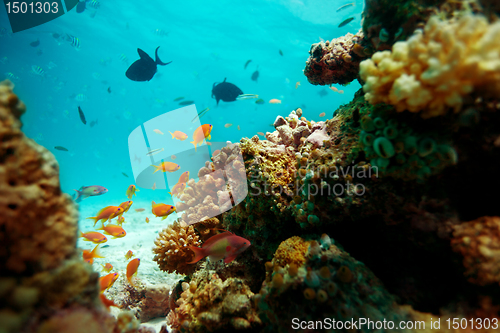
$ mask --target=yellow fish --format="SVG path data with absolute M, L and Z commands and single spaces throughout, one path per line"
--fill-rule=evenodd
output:
M 136 187 L 135 185 L 130 185 L 127 190 L 126 193 L 127 198 L 131 199 L 133 195 L 136 195 L 136 192 L 139 191 Z
M 165 134 L 158 129 L 154 129 L 153 131 L 158 134 L 163 135 Z
M 191 142 L 194 146 L 196 152 L 197 146 L 198 145 L 200 145 L 206 139 L 211 139 L 211 135 L 210 134 L 213 127 L 212 125 L 208 124 L 203 124 L 196 129 L 193 134 L 193 139 L 195 139 Z
M 156 168 L 156 170 L 152 173 L 154 173 L 161 170 L 161 171 L 166 172 L 172 172 L 176 171 L 180 169 L 180 167 L 178 164 L 171 162 L 162 162 L 161 164 L 157 166 L 155 165 L 150 165 Z
M 301 85 L 299 80 L 297 83 L 296 81 L 295 88 L 296 89 Z
M 172 136 L 172 139 L 176 139 L 182 141 L 183 141 L 188 138 L 188 135 L 180 131 L 174 131 L 174 133 L 173 133 L 169 131 L 169 132 Z
M 152 202 L 152 213 L 157 217 L 162 217 L 162 220 L 166 219 L 171 213 L 175 212 L 176 209 L 175 206 L 163 204 L 163 203 L 156 204 L 153 200 Z
M 100 265 L 103 266 L 103 271 L 107 272 L 109 273 L 113 268 L 113 266 L 109 263 L 104 264 L 106 265 Z
M 133 202 L 134 201 L 129 200 L 129 201 L 124 202 L 119 205 L 123 210 L 124 211 L 119 214 L 120 215 L 121 215 L 126 212 L 128 211 L 131 206 Z
M 130 250 L 126 253 L 125 258 L 128 260 L 136 255 L 131 251 L 133 250 Z

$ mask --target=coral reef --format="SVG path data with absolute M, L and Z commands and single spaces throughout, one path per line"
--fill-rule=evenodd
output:
M 486 98 L 491 98 L 500 94 L 500 66 L 497 54 L 500 52 L 500 47 L 496 40 L 500 32 L 500 22 L 489 24 L 484 17 L 477 15 L 466 15 L 455 20 L 441 20 L 435 16 L 428 21 L 423 31 L 419 30 L 407 41 L 394 44 L 391 51 L 376 52 L 371 58 L 360 63 L 360 76 L 365 81 L 364 88 L 366 100 L 373 104 L 383 102 L 393 105 L 398 112 L 407 111 L 418 113 L 424 118 L 434 117 L 447 114 L 451 108 L 456 114 L 461 110 L 465 99 L 472 94 Z
M 260 327 L 261 322 L 253 306 L 251 299 L 254 295 L 249 288 L 241 279 L 235 278 L 228 278 L 223 281 L 214 271 L 208 270 L 203 270 L 195 272 L 192 277 L 190 282 L 182 282 L 182 292 L 179 299 L 176 302 L 178 307 L 170 311 L 167 317 L 167 323 L 173 328 L 173 332 L 203 332 L 245 330 L 254 329 Z
M 482 217 L 475 220 L 454 226 L 453 237 L 451 244 L 454 250 L 463 256 L 463 264 L 465 268 L 465 274 L 470 282 L 481 286 L 495 283 L 500 284 L 500 217 Z
M 306 67 L 304 72 L 309 82 L 315 85 L 347 84 L 359 77 L 359 65 L 361 61 L 369 57 L 373 52 L 366 44 L 363 33 L 361 29 L 356 35 L 350 34 L 328 41 L 313 44 L 309 52 L 310 56 L 306 63 Z

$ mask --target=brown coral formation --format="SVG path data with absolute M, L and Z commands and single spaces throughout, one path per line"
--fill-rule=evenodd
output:
M 184 222 L 175 221 L 173 224 L 159 232 L 158 237 L 155 241 L 155 246 L 153 249 L 154 256 L 153 260 L 157 262 L 161 270 L 171 273 L 176 272 L 180 274 L 189 274 L 193 272 L 196 264 L 188 264 L 194 257 L 194 252 L 186 246 L 197 246 L 202 245 L 198 235 L 195 231 L 193 226 L 189 226 Z
M 356 35 L 350 34 L 329 41 L 313 44 L 309 52 L 310 56 L 306 63 L 306 67 L 304 72 L 309 82 L 315 85 L 346 84 L 358 78 L 360 62 L 370 56 L 372 52 L 364 40 L 363 32 L 360 30 Z
M 500 48 L 497 38 L 500 33 L 500 22 L 489 24 L 484 17 L 477 15 L 466 15 L 455 21 L 443 20 L 433 17 L 427 23 L 423 31 L 417 30 L 413 36 L 407 41 L 394 44 L 391 51 L 376 52 L 371 58 L 360 63 L 360 76 L 365 82 L 363 88 L 366 93 L 365 97 L 371 104 L 384 103 L 393 105 L 398 112 L 407 111 L 421 114 L 424 119 L 447 114 L 451 110 L 456 113 L 460 111 L 466 97 L 473 93 L 486 98 L 496 97 L 500 92 L 500 65 L 497 58 Z
M 465 268 L 465 274 L 470 282 L 479 285 L 500 284 L 500 217 L 489 217 L 485 216 L 469 222 L 464 223 L 454 226 L 453 237 L 451 244 L 454 250 L 463 256 L 463 264 Z
M 169 310 L 169 296 L 170 286 L 165 284 L 151 285 L 137 285 L 133 287 L 129 284 L 123 283 L 122 286 L 125 290 L 121 290 L 115 294 L 113 298 L 122 309 L 128 309 L 141 323 L 146 322 L 152 319 L 166 316 Z
M 173 328 L 173 332 L 202 332 L 246 330 L 260 328 L 261 322 L 255 310 L 251 301 L 253 294 L 248 286 L 240 279 L 231 277 L 223 281 L 214 271 L 207 270 L 203 270 L 195 273 L 189 283 L 183 281 L 182 286 L 183 291 L 177 302 L 178 308 L 170 311 L 167 317 L 167 323 Z

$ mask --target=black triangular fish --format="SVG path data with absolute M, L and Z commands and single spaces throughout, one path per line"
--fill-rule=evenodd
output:
M 172 62 L 164 63 L 159 59 L 158 55 L 158 51 L 159 47 L 158 46 L 155 52 L 156 61 L 154 60 L 147 54 L 142 50 L 138 48 L 137 50 L 140 57 L 140 59 L 136 61 L 127 69 L 126 74 L 127 78 L 133 81 L 148 81 L 152 79 L 155 74 L 157 70 L 157 65 L 167 65 Z
M 85 116 L 81 108 L 79 107 L 81 106 L 78 106 L 78 110 L 80 118 L 83 124 L 86 125 L 86 121 Z
M 86 8 L 86 2 L 85 0 L 83 1 L 79 1 L 76 7 L 76 12 L 79 13 L 83 13 Z
M 217 106 L 220 100 L 225 102 L 229 102 L 236 101 L 236 98 L 243 93 L 240 88 L 235 85 L 231 83 L 226 82 L 226 77 L 223 82 L 218 84 L 216 83 L 213 84 L 212 94 L 212 98 L 216 98 Z
M 259 75 L 259 71 L 257 70 L 252 74 L 251 79 L 252 80 L 257 82 Z

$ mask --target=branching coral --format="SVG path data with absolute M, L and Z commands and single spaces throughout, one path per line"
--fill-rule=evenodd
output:
M 495 283 L 500 283 L 500 217 L 482 217 L 473 221 L 454 226 L 453 238 L 451 244 L 454 250 L 463 256 L 463 264 L 466 270 L 465 274 L 470 282 L 480 285 L 485 285 Z
M 363 39 L 363 32 L 359 31 L 356 35 L 350 34 L 329 41 L 313 44 L 309 52 L 310 56 L 306 62 L 306 66 L 304 73 L 307 77 L 309 82 L 315 85 L 346 84 L 354 80 L 358 77 L 360 62 L 370 56 L 372 52 L 370 50 Z
M 194 252 L 186 246 L 199 246 L 201 243 L 198 235 L 192 226 L 188 226 L 185 222 L 181 222 L 175 221 L 172 225 L 162 230 L 155 241 L 155 246 L 153 249 L 153 253 L 155 253 L 153 260 L 157 262 L 161 270 L 171 273 L 176 272 L 180 274 L 188 274 L 192 272 L 197 264 L 186 264 L 194 258 Z
M 428 118 L 446 114 L 450 108 L 456 113 L 460 111 L 467 95 L 473 93 L 486 98 L 497 96 L 500 92 L 500 45 L 497 40 L 500 33 L 500 22 L 489 24 L 484 17 L 475 15 L 466 15 L 455 21 L 451 20 L 441 21 L 435 16 L 429 20 L 423 31 L 419 30 L 406 42 L 398 42 L 393 45 L 392 51 L 377 52 L 369 59 L 360 63 L 360 76 L 365 81 L 364 88 L 366 100 L 373 104 L 382 102 L 394 105 L 397 111 L 420 112 L 423 118 Z

